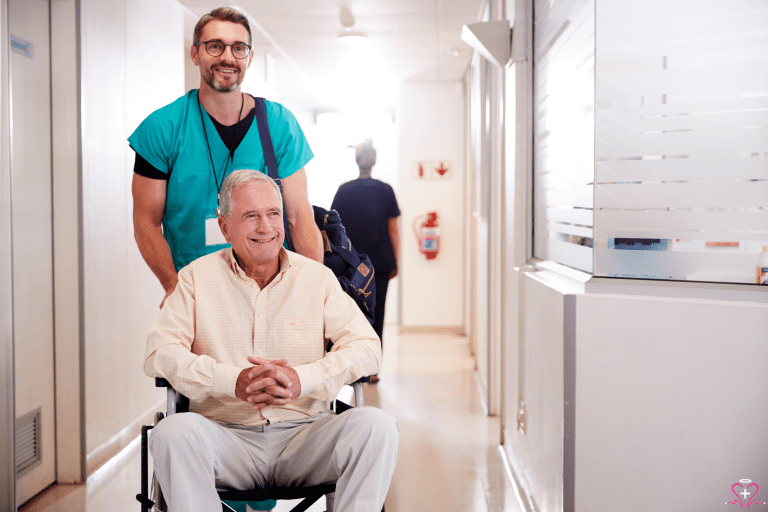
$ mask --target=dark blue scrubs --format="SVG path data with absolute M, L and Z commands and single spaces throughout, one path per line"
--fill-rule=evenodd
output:
M 392 187 L 384 182 L 370 178 L 361 178 L 342 184 L 334 197 L 332 208 L 338 211 L 347 234 L 357 252 L 367 254 L 375 270 L 376 298 L 375 316 L 373 327 L 381 340 L 382 335 L 387 287 L 391 273 L 397 267 L 388 229 L 388 220 L 399 216 L 400 212 Z

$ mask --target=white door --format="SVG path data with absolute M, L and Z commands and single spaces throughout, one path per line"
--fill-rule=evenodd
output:
M 51 120 L 49 34 L 49 0 L 10 0 L 8 6 L 11 43 L 11 102 L 12 228 L 14 324 L 17 432 L 16 444 L 17 468 L 20 472 L 17 487 L 17 503 L 22 504 L 55 481 L 55 462 L 53 306 L 51 153 Z

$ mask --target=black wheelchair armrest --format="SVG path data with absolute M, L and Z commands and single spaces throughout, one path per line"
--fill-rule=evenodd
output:
M 172 386 L 165 378 L 157 377 L 155 379 L 155 387 L 161 387 L 172 388 Z
M 166 416 L 171 414 L 185 412 L 189 412 L 189 400 L 190 399 L 173 388 L 169 381 L 168 382 L 165 378 L 155 377 L 155 387 L 163 387 L 167 388 L 167 411 Z

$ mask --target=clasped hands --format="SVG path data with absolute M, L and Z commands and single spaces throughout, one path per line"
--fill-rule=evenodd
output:
M 287 365 L 287 360 L 268 360 L 263 358 L 248 356 L 247 360 L 255 366 L 243 369 L 239 374 L 236 386 L 236 396 L 242 400 L 253 404 L 255 409 L 261 409 L 269 405 L 284 405 L 289 403 L 300 394 L 301 386 L 298 375 L 294 369 Z

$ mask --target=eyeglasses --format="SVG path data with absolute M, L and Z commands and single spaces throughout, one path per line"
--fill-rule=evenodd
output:
M 244 43 L 225 44 L 221 41 L 211 40 L 213 41 L 200 42 L 196 46 L 204 45 L 207 53 L 213 57 L 217 57 L 223 54 L 227 46 L 230 46 L 233 57 L 240 59 L 244 59 L 249 55 L 251 48 L 250 46 Z

